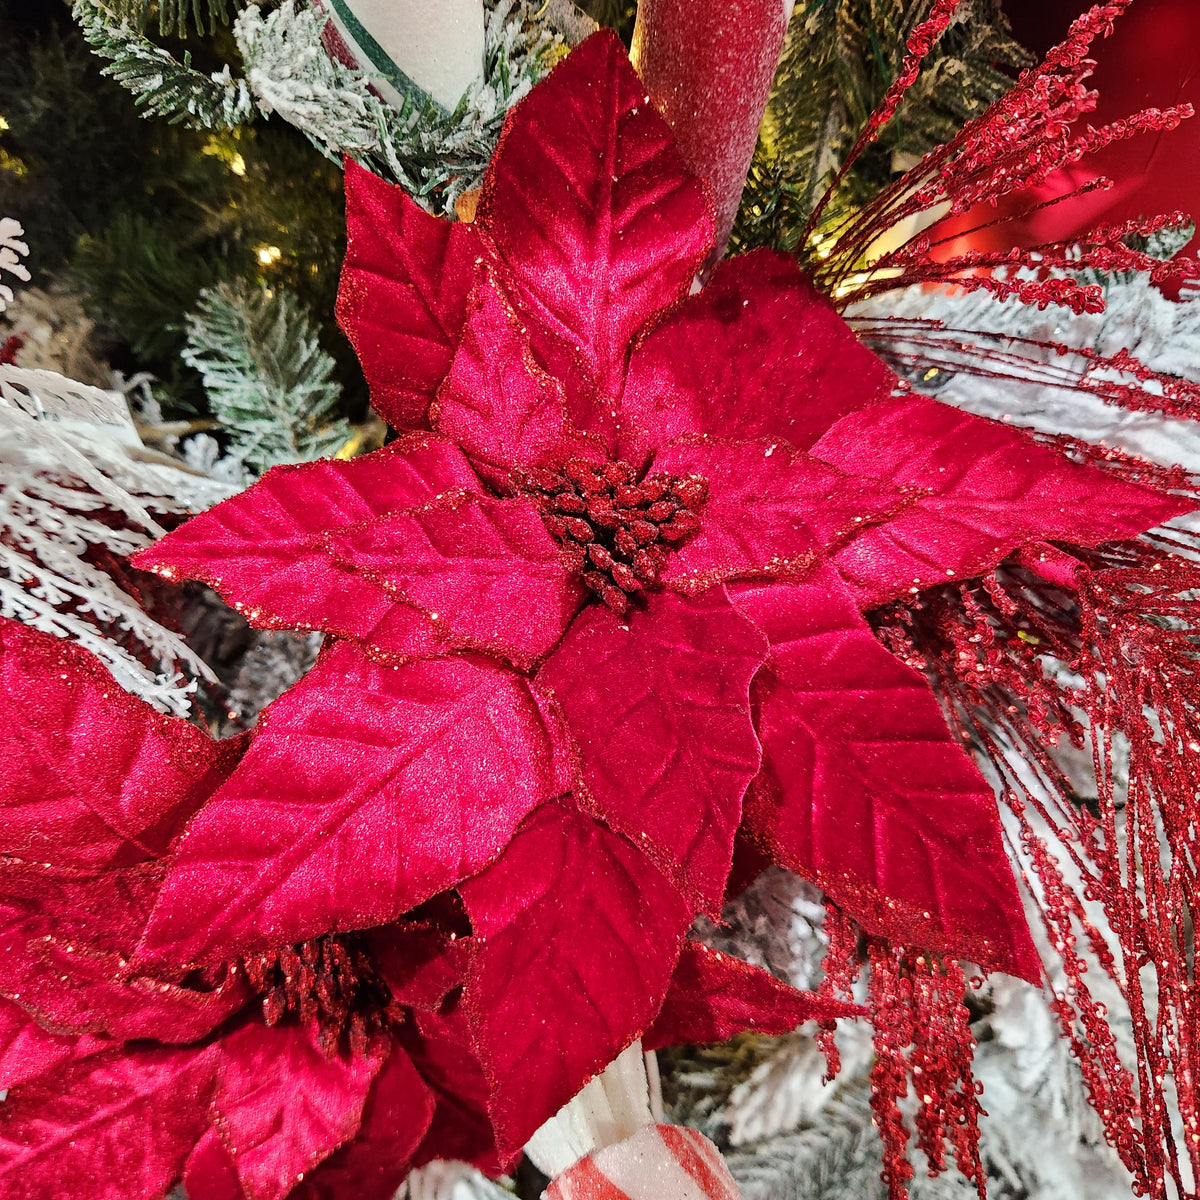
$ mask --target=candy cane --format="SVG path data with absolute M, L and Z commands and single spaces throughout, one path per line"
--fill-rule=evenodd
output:
M 326 37 L 336 55 L 370 74 L 381 94 L 396 104 L 416 86 L 448 110 L 453 110 L 470 84 L 482 75 L 484 52 L 484 0 L 321 0 L 320 6 L 331 17 Z
M 555 1176 L 546 1191 L 547 1200 L 742 1200 L 736 1185 L 715 1146 L 696 1130 L 656 1123 L 657 1096 L 652 1080 L 653 1055 L 643 1057 L 640 1044 L 636 1042 L 535 1134 L 525 1151 L 538 1167 Z

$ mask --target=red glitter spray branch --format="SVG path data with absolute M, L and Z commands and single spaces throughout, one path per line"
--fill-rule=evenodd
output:
M 1019 556 L 979 583 L 950 586 L 873 614 L 878 635 L 900 657 L 931 672 L 959 730 L 992 764 L 1030 871 L 1031 893 L 1066 983 L 1055 986 L 1052 1007 L 1083 1073 L 1090 1100 L 1141 1195 L 1187 1195 L 1181 1156 L 1200 1169 L 1200 1107 L 1196 1086 L 1200 1049 L 1188 921 L 1198 890 L 1196 794 L 1200 793 L 1200 626 L 1193 598 L 1200 584 L 1195 544 L 1184 536 L 1162 535 L 1092 551 L 1055 545 Z M 1116 984 L 1131 1015 L 1136 1064 L 1123 1062 L 1104 1007 L 1088 981 L 1089 959 Z M 1082 801 L 1051 748 L 1057 743 L 1090 748 L 1098 795 Z M 1118 742 L 1128 746 L 1127 784 L 1121 780 Z M 1177 1111 L 1184 1135 L 1181 1148 L 1171 1127 L 1171 1113 Z M 1070 675 L 1046 669 L 1054 660 L 1068 667 Z
M 911 38 L 902 70 L 810 216 L 800 250 L 817 283 L 842 306 L 915 283 L 953 283 L 967 291 L 983 290 L 1042 308 L 1054 303 L 1078 312 L 1102 312 L 1104 299 L 1098 285 L 1079 283 L 1071 274 L 1087 271 L 1148 271 L 1154 280 L 1191 280 L 1200 275 L 1200 262 L 1180 256 L 1166 264 L 1128 246 L 1127 239 L 1180 223 L 1180 213 L 1119 226 L 1098 226 L 1071 243 L 1048 243 L 1028 250 L 976 251 L 947 256 L 935 253 L 961 235 L 948 223 L 976 206 L 1046 182 L 1055 173 L 1111 143 L 1143 133 L 1169 131 L 1194 114 L 1190 105 L 1146 109 L 1121 121 L 1072 134 L 1077 121 L 1095 108 L 1096 94 L 1084 85 L 1093 65 L 1085 58 L 1095 38 L 1111 34 L 1114 20 L 1128 7 L 1128 0 L 1096 5 L 1075 21 L 1066 39 L 1040 65 L 1023 73 L 1010 91 L 861 207 L 822 225 L 822 217 L 852 165 L 895 115 L 930 49 L 949 25 L 957 7 L 955 0 L 941 0 Z M 1109 183 L 1098 180 L 1051 200 L 1036 202 L 1016 217 Z M 1018 267 L 1036 267 L 1034 278 L 1015 278 Z M 1069 274 L 1047 275 L 1054 268 Z

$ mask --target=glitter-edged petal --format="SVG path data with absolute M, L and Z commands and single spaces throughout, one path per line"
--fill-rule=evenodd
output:
M 895 379 L 881 361 L 859 343 L 843 320 L 800 272 L 792 257 L 768 251 L 758 251 L 722 261 L 702 290 L 674 310 L 633 353 L 620 410 L 619 453 L 637 464 L 668 442 L 690 434 L 708 434 L 731 438 L 778 440 L 806 450 L 836 419 L 888 395 Z
M 1053 539 L 1086 545 L 1133 536 L 1195 508 L 1195 503 L 1116 478 L 1098 469 L 1068 461 L 1061 453 L 1036 444 L 1027 434 L 924 397 L 908 396 L 891 399 L 839 421 L 812 447 L 812 453 L 848 473 L 873 478 L 910 492 L 912 503 L 891 520 L 870 526 L 835 555 L 834 561 L 864 609 L 936 584 L 986 573 L 1018 546 Z
M 701 514 L 700 529 L 668 557 L 659 577 L 668 588 L 695 595 L 722 581 L 755 576 L 793 576 L 804 571 L 820 557 L 865 524 L 884 519 L 907 503 L 903 494 L 883 482 L 846 475 L 815 458 L 776 442 L 693 437 L 675 441 L 656 454 L 649 469 L 679 476 L 698 475 L 707 481 L 708 493 Z
M 536 507 L 527 499 L 500 500 L 463 493 L 329 535 L 324 544 L 336 565 L 366 579 L 429 620 L 446 648 L 479 650 L 501 655 L 525 669 L 554 646 L 583 600 L 584 588 L 562 563 L 559 548 L 548 532 Z
M 668 127 L 650 103 L 615 34 L 601 33 L 580 45 L 510 114 L 483 187 L 476 223 L 500 261 L 499 276 L 527 325 L 541 363 L 565 384 L 570 415 L 581 429 L 610 430 L 613 404 L 620 393 L 630 339 L 657 312 L 685 295 L 713 240 L 712 215 L 702 184 L 686 172 Z
M 115 1050 L 72 1063 L 12 1090 L 0 1107 L 0 1193 L 8 1200 L 55 1200 L 79 1194 L 81 1180 L 88 1180 L 88 1194 L 100 1200 L 160 1200 L 177 1178 L 186 1158 L 207 1124 L 207 1104 L 212 1085 L 213 1048 L 147 1048 L 130 1051 Z
M 849 1004 L 798 991 L 762 969 L 712 949 L 702 943 L 690 940 L 685 942 L 663 1005 L 652 1026 L 643 1036 L 643 1048 L 648 1051 L 666 1046 L 724 1041 L 745 1030 L 763 1034 L 781 1034 L 792 1031 L 805 1020 L 828 1020 L 859 1015 L 865 1011 Z
M 431 501 L 448 491 L 481 489 L 463 454 L 450 442 L 432 435 L 412 434 L 375 453 L 349 461 L 325 460 L 297 466 L 276 467 L 244 492 L 199 515 L 134 557 L 135 565 L 174 578 L 196 579 L 213 587 L 256 627 L 317 629 L 358 640 L 380 654 L 396 657 L 435 652 L 441 645 L 437 630 L 422 614 L 391 597 L 364 576 L 338 567 L 323 549 L 321 537 L 332 531 Z
M 541 672 L 539 682 L 552 690 L 580 752 L 582 793 L 604 821 L 639 845 L 697 907 L 719 912 L 746 786 L 759 768 L 760 756 L 750 717 L 748 687 L 766 654 L 766 641 L 732 606 L 721 588 L 688 599 L 668 593 L 649 596 L 644 610 L 632 610 L 627 623 L 607 609 L 592 605 L 579 616 Z
M 1041 973 L 1002 838 L 997 801 L 975 766 L 951 736 L 941 710 L 923 677 L 889 653 L 874 637 L 832 569 L 825 567 L 808 581 L 734 590 L 734 602 L 771 640 L 771 655 L 752 688 L 758 734 L 763 746 L 763 769 L 746 798 L 746 823 L 750 833 L 769 849 L 774 860 L 819 884 L 871 933 L 949 953 L 1035 981 Z
M 310 1173 L 288 1196 L 294 1200 L 392 1200 L 412 1165 L 416 1152 L 430 1125 L 435 1106 L 434 1096 L 404 1050 L 394 1046 L 382 1068 L 363 1109 L 357 1136 Z
M 270 1027 L 251 1022 L 221 1039 L 212 1111 L 215 1127 L 234 1163 L 244 1191 L 255 1200 L 283 1200 L 303 1176 L 357 1133 L 368 1093 L 385 1059 L 382 1052 L 327 1057 L 319 1048 L 313 1028 L 293 1024 Z
M 122 690 L 98 658 L 70 642 L 5 619 L 0 623 L 0 854 L 66 867 L 128 866 L 162 854 L 175 834 L 233 769 L 245 744 L 240 739 L 218 742 L 186 721 L 161 713 Z
M 192 823 L 178 844 L 143 946 L 145 956 L 161 961 L 220 961 L 241 953 L 292 944 L 326 932 L 383 924 L 486 865 L 500 853 L 517 823 L 532 807 L 563 790 L 564 780 L 552 729 L 523 678 L 500 666 L 462 656 L 387 668 L 373 663 L 348 643 L 339 643 L 323 654 L 309 674 L 269 708 L 242 766 Z
M 643 1031 L 665 995 L 691 910 L 667 879 L 631 844 L 576 808 L 551 802 L 535 811 L 523 822 L 503 856 L 485 872 L 460 888 L 479 941 L 463 999 L 479 1056 L 492 1083 L 491 1113 L 502 1158 L 510 1162 L 536 1129 Z
M 390 426 L 401 431 L 426 427 L 429 406 L 447 372 L 457 344 L 482 245 L 474 226 L 440 220 L 429 215 L 398 186 L 383 181 L 348 159 L 345 165 L 347 249 L 337 300 L 337 319 L 356 351 L 369 385 L 372 405 Z
M 484 275 L 477 287 L 464 328 L 462 342 L 434 408 L 434 427 L 461 447 L 481 473 L 503 491 L 509 485 L 514 469 L 536 466 L 558 466 L 573 456 L 604 461 L 608 455 L 601 439 L 575 430 L 567 417 L 563 387 L 535 362 L 527 334 L 507 300 L 499 293 L 490 275 Z

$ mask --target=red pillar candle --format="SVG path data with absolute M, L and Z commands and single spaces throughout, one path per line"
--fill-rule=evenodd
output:
M 709 184 L 716 208 L 718 250 L 722 251 L 731 230 L 785 36 L 794 0 L 640 0 L 631 54 L 652 99 L 672 127 L 687 166 Z

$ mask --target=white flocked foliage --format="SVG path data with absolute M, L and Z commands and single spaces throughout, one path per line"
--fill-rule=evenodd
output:
M 89 387 L 51 372 L 0 365 L 0 614 L 76 642 L 98 656 L 122 686 L 165 711 L 187 715 L 196 678 L 213 679 L 210 671 L 179 636 L 155 621 L 106 572 L 85 558 L 90 549 L 103 549 L 121 557 L 151 543 L 165 531 L 159 520 L 202 510 L 236 491 L 145 450 L 138 440 L 121 393 Z M 132 644 L 143 653 L 133 654 L 124 645 Z
M 30 272 L 21 260 L 28 254 L 28 245 L 21 240 L 24 231 L 20 223 L 9 217 L 0 217 L 0 312 L 4 311 L 14 298 L 13 289 L 3 280 L 6 273 L 24 282 L 30 280 Z

